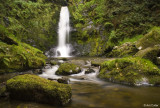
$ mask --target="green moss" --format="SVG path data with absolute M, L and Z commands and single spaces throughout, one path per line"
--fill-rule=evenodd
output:
M 149 47 L 143 50 L 141 50 L 134 55 L 137 57 L 138 57 L 150 60 L 151 61 L 156 64 L 158 64 L 157 58 L 158 56 L 159 53 L 160 55 L 160 50 L 159 46 L 154 46 L 156 47 Z
M 100 78 L 105 79 L 112 82 L 116 82 L 131 85 L 135 85 L 144 77 L 149 79 L 149 83 L 151 84 L 155 84 L 157 80 L 152 80 L 152 82 L 150 77 L 152 76 L 152 78 L 156 78 L 160 76 L 160 69 L 155 65 L 151 62 L 147 60 L 139 58 L 135 58 L 129 57 L 130 58 L 114 59 L 116 60 L 107 61 L 101 64 L 101 68 L 100 72 L 98 76 Z
M 58 75 L 67 75 L 76 74 L 80 72 L 81 71 L 79 66 L 76 65 L 71 63 L 65 63 L 61 64 L 57 72 L 55 73 Z
M 152 29 L 148 34 L 144 35 L 144 37 L 142 37 L 139 41 L 138 40 L 136 44 L 138 48 L 139 47 L 140 49 L 144 49 L 148 47 L 154 47 L 154 46 L 159 44 L 160 42 L 160 27 L 156 27 Z
M 63 105 L 67 103 L 68 103 L 71 98 L 71 87 L 69 85 L 63 84 L 58 83 L 53 81 L 47 80 L 38 76 L 34 75 L 24 74 L 26 75 L 23 75 L 17 76 L 7 81 L 7 86 L 6 84 L 7 90 L 10 94 L 10 96 L 12 99 L 16 99 L 28 101 L 32 101 L 36 102 L 45 103 L 56 105 Z
M 106 55 L 106 56 L 111 57 L 121 57 L 128 56 L 132 56 L 138 52 L 138 50 L 134 44 L 129 42 L 128 42 L 126 43 L 125 43 L 119 46 L 115 46 L 111 52 Z
M 87 52 L 83 54 L 86 54 L 90 56 L 100 56 L 110 52 L 113 47 L 128 42 L 135 42 L 141 38 L 145 34 L 149 31 L 148 30 L 154 26 L 159 26 L 160 21 L 159 19 L 159 15 L 157 12 L 160 10 L 158 1 L 150 1 L 142 0 L 137 2 L 136 0 L 129 1 L 119 0 L 82 0 L 84 1 L 76 0 L 69 0 L 69 6 L 72 18 L 73 26 L 76 30 L 77 31 L 73 33 L 73 42 L 77 42 L 80 46 L 87 47 L 88 50 L 81 51 L 83 52 Z M 135 7 L 131 7 L 131 5 L 133 6 Z M 87 46 L 90 45 L 90 47 Z M 154 9 L 149 9 L 152 8 Z
M 1 1 L 0 4 L 0 10 L 2 10 L 0 13 L 0 24 L 4 25 L 8 29 L 10 33 L 14 33 L 14 34 L 18 39 L 31 45 L 33 45 L 42 50 L 45 50 L 52 45 L 57 43 L 54 41 L 58 39 L 56 39 L 57 34 L 55 28 L 57 28 L 59 17 L 59 13 L 61 5 L 61 3 L 54 0 L 55 1 L 43 0 L 6 0 L 6 2 Z
M 121 45 L 127 42 L 133 42 L 131 43 L 137 42 L 141 37 L 142 39 L 143 35 L 137 35 L 131 38 L 124 38 L 124 40 L 119 42 L 120 44 Z
M 0 69 L 0 73 L 8 72 L 21 71 L 27 69 L 36 68 L 40 68 L 38 67 L 44 66 L 46 57 L 42 54 L 44 53 L 38 49 L 31 46 L 25 43 L 23 43 L 20 41 L 19 41 L 11 34 L 12 37 L 10 39 L 10 35 L 9 35 L 7 30 L 5 31 L 7 32 L 4 36 L 7 38 L 14 41 L 9 41 L 9 42 L 9 43 L 1 39 L 2 41 L 2 42 L 0 41 L 0 65 L 1 65 Z M 11 44 L 10 42 L 14 42 L 19 43 L 17 44 Z

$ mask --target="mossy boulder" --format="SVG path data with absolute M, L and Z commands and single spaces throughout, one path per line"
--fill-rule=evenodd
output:
M 112 51 L 108 54 L 107 55 L 107 56 L 112 57 L 121 57 L 128 56 L 132 56 L 138 52 L 138 50 L 134 44 L 135 43 L 128 42 L 126 43 L 125 43 L 119 46 L 115 46 Z
M 11 72 L 18 71 L 22 71 L 28 69 L 35 68 L 39 68 L 45 65 L 45 61 L 46 57 L 43 53 L 43 52 L 38 49 L 31 46 L 27 44 L 22 42 L 16 38 L 13 34 L 9 34 L 8 30 L 4 28 L 4 31 L 2 32 L 0 31 L 0 64 L 0 73 Z M 12 39 L 12 41 L 5 41 L 2 37 L 7 37 L 7 40 L 10 39 Z
M 154 47 L 156 45 L 160 44 L 160 27 L 156 27 L 152 29 L 148 34 L 144 35 L 144 37 L 137 41 L 136 46 L 140 49 L 142 50 L 148 47 Z
M 30 101 L 44 103 L 56 105 L 64 105 L 68 103 L 70 101 L 71 97 L 71 87 L 68 85 L 64 84 L 60 84 L 60 83 L 48 80 L 35 75 L 26 74 L 24 75 L 20 75 L 13 78 L 7 81 L 6 87 L 8 92 L 10 93 L 10 98 L 13 99 L 28 101 Z
M 1 67 L 0 68 L 0 73 L 11 72 L 18 71 L 22 71 L 27 69 L 38 68 L 39 68 L 45 65 L 45 61 L 46 57 L 43 54 L 43 52 L 35 48 L 30 46 L 27 44 L 21 42 L 20 41 L 18 46 L 16 45 L 9 45 L 5 43 L 1 42 L 0 43 L 0 63 Z
M 76 74 L 80 72 L 81 72 L 81 71 L 80 67 L 74 64 L 70 63 L 64 63 L 62 64 L 61 64 L 57 72 L 55 73 L 58 75 L 67 75 Z
M 156 85 L 160 83 L 160 69 L 150 61 L 145 59 L 138 58 L 138 57 L 133 58 L 131 57 L 127 57 L 129 58 L 114 59 L 116 60 L 107 61 L 101 64 L 101 69 L 99 74 L 98 77 L 112 82 L 120 83 L 130 85 L 136 85 L 146 83 L 154 85 Z
M 137 57 L 138 57 L 150 60 L 151 61 L 156 64 L 158 64 L 158 62 L 157 58 L 160 54 L 160 47 L 158 46 L 154 46 L 156 47 L 149 47 L 143 50 L 141 50 L 134 55 Z

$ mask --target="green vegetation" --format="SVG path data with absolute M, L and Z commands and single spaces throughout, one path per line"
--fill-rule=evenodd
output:
M 144 49 L 148 47 L 154 47 L 156 45 L 160 44 L 160 27 L 155 27 L 153 28 L 152 28 L 150 32 L 145 35 L 143 36 L 145 37 L 143 37 L 137 41 L 136 45 L 138 46 L 136 47 L 141 47 L 139 48 Z
M 85 52 L 89 51 L 88 52 L 88 55 L 93 56 L 100 56 L 105 54 L 111 51 L 113 47 L 122 44 L 126 42 L 134 42 L 138 40 L 138 39 L 142 37 L 142 35 L 147 33 L 149 29 L 155 26 L 159 26 L 160 22 L 159 18 L 160 16 L 159 12 L 160 10 L 160 5 L 159 1 L 153 0 L 152 1 L 148 0 L 140 0 L 142 1 L 134 0 L 125 1 L 123 0 L 73 0 L 69 0 L 70 2 L 69 7 L 71 12 L 73 24 L 77 31 L 72 34 L 73 35 L 73 39 L 77 41 L 80 45 L 84 47 L 83 49 L 87 48 L 83 51 Z
M 155 85 L 159 84 L 160 74 L 160 69 L 158 67 L 148 60 L 143 59 L 139 58 L 135 57 L 137 58 L 128 57 L 130 58 L 124 58 L 118 59 L 107 61 L 101 64 L 101 69 L 99 74 L 98 77 L 104 79 L 108 81 L 120 83 L 130 85 L 136 85 L 142 82 L 144 77 L 145 78 L 148 79 L 148 83 Z
M 17 71 L 21 71 L 27 69 L 36 68 L 40 68 L 40 67 L 45 65 L 45 61 L 46 57 L 43 54 L 43 52 L 25 43 L 23 43 L 19 41 L 15 38 L 13 34 L 9 34 L 9 32 L 2 26 L 0 26 L 0 28 L 3 28 L 3 31 L 0 31 L 1 38 L 0 39 L 0 73 L 11 72 Z M 3 39 L 6 38 L 7 40 Z
M 127 42 L 129 42 L 133 43 L 138 42 L 136 41 L 143 37 L 143 35 L 136 35 L 138 36 L 134 36 L 133 38 L 126 38 L 122 41 L 119 42 L 120 44 L 121 45 Z
M 106 55 L 108 57 L 118 57 L 131 56 L 135 55 L 138 51 L 138 50 L 134 44 L 129 42 L 127 42 L 119 46 L 115 46 L 111 52 Z
M 56 82 L 45 79 L 35 75 L 24 74 L 26 75 L 20 75 L 13 78 L 7 81 L 7 85 L 6 86 L 7 90 L 10 94 L 10 97 L 13 99 L 15 99 L 29 101 L 38 102 L 51 104 L 56 105 L 64 105 L 68 103 L 70 101 L 71 97 L 71 88 L 70 86 L 65 84 L 61 84 Z
M 81 71 L 80 67 L 74 64 L 70 63 L 65 63 L 61 64 L 57 72 L 55 73 L 58 75 L 67 75 L 76 74 L 80 72 Z
M 143 50 L 141 50 L 135 54 L 135 56 L 147 59 L 153 62 L 153 63 L 158 64 L 157 58 L 160 53 L 160 47 L 158 46 L 154 46 L 156 47 L 149 47 Z
M 14 34 L 16 38 L 20 40 L 38 48 L 44 51 L 45 50 L 49 49 L 52 45 L 56 44 L 57 31 L 57 27 L 59 18 L 60 5 L 61 3 L 57 0 L 52 1 L 52 0 L 48 1 L 50 0 L 7 0 L 5 1 L 1 1 L 0 4 L 0 11 L 1 9 L 0 16 L 0 24 L 4 25 L 9 31 L 10 33 Z

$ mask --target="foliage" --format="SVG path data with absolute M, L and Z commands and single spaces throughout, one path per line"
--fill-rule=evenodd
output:
M 54 41 L 58 39 L 56 39 L 57 32 L 56 34 L 57 29 L 58 21 L 60 6 L 59 4 L 54 4 L 50 1 L 51 2 L 44 0 L 6 0 L 5 2 L 1 1 L 0 2 L 0 11 L 1 9 L 0 16 L 0 24 L 6 26 L 10 33 L 14 34 L 16 37 L 16 38 L 25 42 L 42 50 L 45 50 L 52 45 L 57 43 Z
M 69 7 L 71 12 L 73 24 L 77 31 L 72 34 L 74 36 L 73 39 L 83 45 L 87 45 L 88 43 L 92 46 L 95 46 L 89 49 L 90 51 L 89 55 L 101 55 L 105 53 L 108 53 L 114 46 L 122 44 L 129 41 L 129 42 L 133 42 L 137 41 L 137 39 L 141 38 L 142 35 L 148 32 L 148 30 L 154 26 L 159 26 L 160 22 L 159 18 L 160 16 L 159 11 L 160 13 L 160 2 L 155 0 L 151 1 L 147 0 L 140 0 L 142 1 L 132 0 L 127 1 L 121 0 L 69 0 L 70 2 Z M 101 49 L 102 50 L 97 50 L 97 49 Z

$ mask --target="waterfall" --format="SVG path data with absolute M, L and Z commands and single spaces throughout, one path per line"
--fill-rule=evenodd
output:
M 63 6 L 62 8 L 61 6 L 60 17 L 59 23 L 58 34 L 58 47 L 56 49 L 56 57 L 70 57 L 70 51 L 71 49 L 69 43 L 69 38 L 70 28 L 69 15 L 69 11 L 67 6 Z

